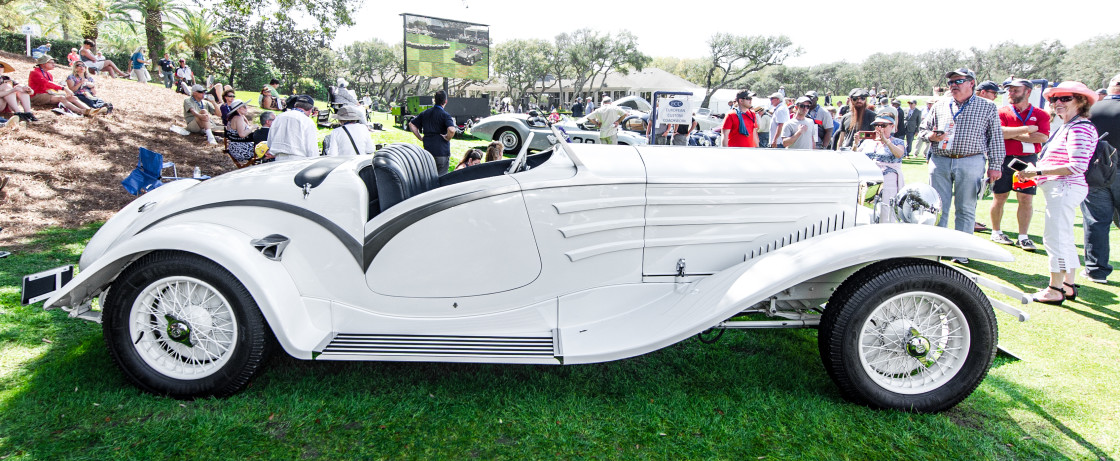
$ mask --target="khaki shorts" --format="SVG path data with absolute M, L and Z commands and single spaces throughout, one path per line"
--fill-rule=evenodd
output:
M 192 133 L 198 133 L 202 131 L 202 129 L 198 123 L 198 119 L 197 117 L 186 125 L 186 130 Z
M 34 105 L 45 106 L 52 106 L 57 104 L 57 101 L 54 100 L 55 95 L 47 93 L 37 93 L 31 96 L 30 100 Z

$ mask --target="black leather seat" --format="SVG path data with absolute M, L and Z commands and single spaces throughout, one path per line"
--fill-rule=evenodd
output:
M 398 203 L 411 197 L 435 188 L 439 187 L 439 178 L 432 155 L 419 146 L 403 143 L 394 143 L 378 151 L 374 156 L 373 162 L 375 182 L 381 211 L 386 210 Z

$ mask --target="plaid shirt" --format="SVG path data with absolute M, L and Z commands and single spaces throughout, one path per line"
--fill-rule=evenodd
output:
M 935 156 L 977 154 L 982 153 L 987 155 L 989 170 L 1000 170 L 1005 156 L 1005 150 L 997 107 L 991 102 L 974 94 L 962 110 L 952 97 L 936 102 L 930 110 L 930 115 L 923 120 L 919 136 L 927 141 L 935 129 L 939 129 L 951 121 L 955 122 L 954 136 L 952 148 L 948 150 L 941 149 L 937 143 L 931 143 L 931 154 Z M 957 110 L 961 110 L 954 121 L 953 114 Z

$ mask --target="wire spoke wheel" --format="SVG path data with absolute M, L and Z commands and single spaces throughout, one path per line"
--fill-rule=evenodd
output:
M 126 377 L 143 390 L 156 394 L 186 399 L 213 396 L 228 396 L 242 389 L 263 366 L 274 340 L 254 299 L 236 277 L 223 267 L 210 260 L 197 255 L 174 252 L 154 252 L 133 262 L 113 283 L 103 307 L 103 333 L 111 356 Z
M 970 347 L 969 327 L 960 308 L 944 297 L 928 292 L 911 292 L 894 296 L 875 308 L 864 323 L 859 336 L 860 360 L 867 374 L 884 389 L 903 394 L 919 394 L 942 386 L 959 372 Z
M 203 281 L 189 277 L 171 277 L 158 280 L 144 288 L 133 304 L 129 324 L 132 343 L 144 362 L 164 375 L 179 379 L 195 379 L 207 376 L 220 369 L 229 359 L 237 340 L 237 321 L 229 302 L 215 288 Z
M 950 408 L 969 396 L 986 376 L 996 354 L 997 324 L 989 301 L 974 283 L 955 270 L 937 262 L 908 258 L 880 262 L 861 269 L 844 281 L 829 300 L 820 324 L 818 344 L 826 370 L 846 399 L 873 407 L 919 412 L 939 412 Z

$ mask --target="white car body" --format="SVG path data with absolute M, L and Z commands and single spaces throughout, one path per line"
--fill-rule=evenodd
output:
M 299 359 L 574 364 L 617 360 L 652 352 L 713 328 L 738 327 L 730 319 L 743 312 L 767 312 L 781 326 L 816 326 L 821 316 L 816 310 L 854 273 L 877 262 L 946 256 L 1007 261 L 1010 254 L 994 245 L 952 230 L 912 224 L 868 224 L 870 210 L 858 205 L 863 186 L 880 179 L 878 168 L 861 154 L 786 150 L 780 156 L 754 149 L 562 144 L 528 170 L 440 184 L 373 215 L 368 170 L 376 159 L 367 156 L 274 163 L 232 172 L 206 181 L 176 180 L 134 200 L 101 228 L 82 254 L 79 274 L 46 301 L 45 308 L 64 308 L 82 317 L 100 318 L 89 302 L 107 290 L 111 300 L 117 278 L 152 252 L 204 258 L 225 269 L 246 289 L 284 352 Z M 282 235 L 286 246 L 270 248 L 259 240 Z M 320 183 L 297 184 L 310 170 Z M 142 383 L 151 391 L 185 396 Z M 107 310 L 129 307 L 102 305 Z

